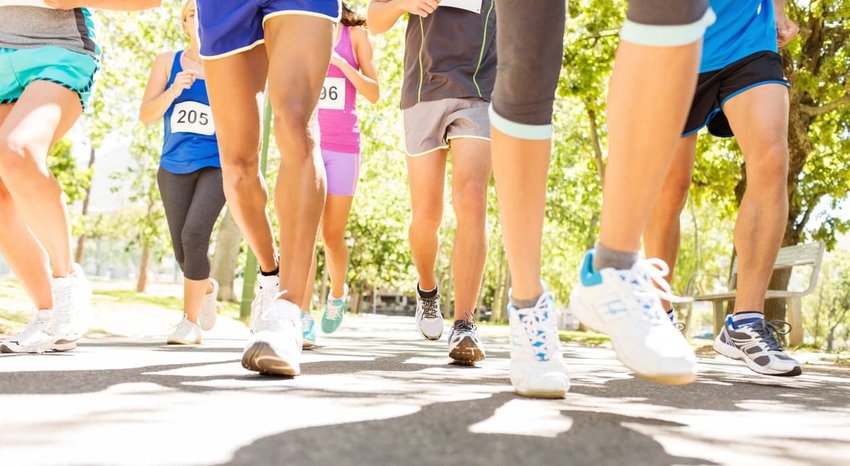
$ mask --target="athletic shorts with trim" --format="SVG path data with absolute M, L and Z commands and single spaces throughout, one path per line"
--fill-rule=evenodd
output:
M 767 84 L 779 84 L 790 87 L 790 85 L 785 77 L 780 56 L 772 51 L 763 51 L 748 56 L 721 69 L 700 74 L 694 99 L 682 137 L 694 134 L 707 125 L 709 133 L 717 137 L 733 137 L 734 135 L 728 120 L 722 108 L 729 99 L 754 87 Z
M 0 48 L 0 104 L 7 104 L 17 102 L 27 87 L 34 81 L 48 81 L 62 86 L 76 93 L 80 100 L 81 106 L 85 108 L 91 93 L 100 62 L 93 56 L 54 46 L 44 47 L 16 49 Z
M 490 126 L 488 113 L 489 103 L 483 99 L 477 98 L 451 98 L 420 102 L 413 106 L 403 110 L 405 148 L 408 156 L 414 157 L 426 154 L 441 149 L 449 149 L 449 140 L 460 138 L 472 138 L 490 141 Z
M 197 0 L 198 28 L 200 43 L 200 54 L 203 58 L 210 59 L 220 58 L 249 50 L 264 42 L 264 23 L 270 18 L 282 15 L 305 15 L 326 18 L 335 22 L 340 20 L 341 6 L 340 0 Z
M 360 153 L 350 153 L 334 151 L 323 149 L 321 151 L 326 172 L 327 186 L 327 194 L 342 196 L 354 196 L 359 178 Z

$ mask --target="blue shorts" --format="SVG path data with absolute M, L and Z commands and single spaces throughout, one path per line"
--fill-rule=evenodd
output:
M 335 22 L 340 20 L 341 4 L 339 0 L 197 0 L 198 32 L 200 43 L 200 55 L 206 59 L 221 58 L 249 50 L 264 42 L 264 23 L 270 18 L 281 15 L 304 15 L 325 18 Z
M 93 86 L 96 74 L 99 69 L 99 61 L 92 56 L 52 46 L 17 49 L 0 48 L 0 104 L 7 104 L 16 102 L 28 86 L 35 81 L 48 81 L 62 86 L 76 93 L 79 97 L 82 107 L 85 108 Z

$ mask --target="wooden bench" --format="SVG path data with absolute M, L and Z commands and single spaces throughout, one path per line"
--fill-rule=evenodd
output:
M 816 287 L 824 252 L 824 246 L 821 242 L 812 243 L 781 248 L 774 265 L 774 270 L 791 269 L 802 266 L 811 267 L 812 271 L 806 288 L 800 291 L 782 290 L 767 290 L 766 299 L 784 299 L 787 305 L 786 310 L 787 320 L 792 328 L 788 336 L 790 345 L 798 345 L 802 343 L 803 337 L 802 312 L 802 297 L 807 295 L 814 291 Z M 728 292 L 695 296 L 693 302 L 712 302 L 714 309 L 714 334 L 717 335 L 726 318 L 725 302 L 734 301 L 737 293 L 736 288 L 738 269 L 737 255 L 733 263 L 731 279 L 729 283 Z

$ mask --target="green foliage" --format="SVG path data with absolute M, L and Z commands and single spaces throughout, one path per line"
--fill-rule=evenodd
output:
M 92 171 L 87 169 L 80 169 L 75 159 L 72 154 L 72 143 L 67 139 L 61 139 L 52 147 L 48 156 L 48 168 L 57 180 L 66 196 L 68 203 L 71 204 L 82 200 L 85 196 L 86 190 L 91 183 L 92 175 Z

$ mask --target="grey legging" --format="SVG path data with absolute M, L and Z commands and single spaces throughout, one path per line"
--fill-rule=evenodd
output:
M 506 134 L 525 139 L 543 139 L 539 137 L 527 137 L 525 126 L 548 126 L 552 123 L 553 104 L 563 57 L 563 41 L 566 11 L 564 0 L 497 0 L 497 24 L 498 72 L 492 99 L 493 111 L 504 120 L 500 123 L 491 119 L 491 123 Z M 643 40 L 651 40 L 657 32 L 652 26 L 686 25 L 699 21 L 708 11 L 708 0 L 628 0 L 627 23 L 639 23 L 648 26 L 632 34 Z M 701 37 L 706 24 L 696 24 L 697 35 L 691 42 Z
M 164 206 L 173 246 L 175 257 L 185 277 L 191 280 L 204 280 L 210 277 L 210 263 L 208 255 L 210 237 L 216 221 L 225 203 L 221 169 L 209 167 L 187 174 L 174 174 L 160 168 L 157 175 L 157 180 Z

